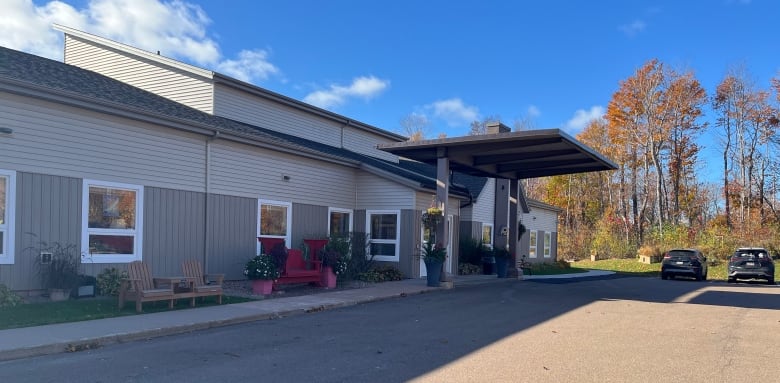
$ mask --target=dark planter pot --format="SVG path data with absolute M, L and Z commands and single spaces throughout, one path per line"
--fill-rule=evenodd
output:
M 434 287 L 438 287 L 440 284 L 442 262 L 434 261 L 425 261 L 427 277 L 427 286 Z
M 494 268 L 496 260 L 494 257 L 483 257 L 482 260 L 482 267 L 483 275 L 489 275 L 494 274 Z
M 508 269 L 508 265 L 509 261 L 508 258 L 496 258 L 496 273 L 498 278 L 505 278 L 507 277 Z

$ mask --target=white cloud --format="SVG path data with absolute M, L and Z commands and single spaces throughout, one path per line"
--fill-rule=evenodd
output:
M 242 51 L 236 59 L 226 59 L 221 54 L 218 44 L 208 36 L 207 29 L 211 21 L 201 7 L 181 0 L 92 0 L 81 10 L 59 1 L 51 1 L 39 7 L 28 0 L 5 0 L 0 18 L 0 45 L 58 60 L 62 59 L 62 33 L 52 29 L 51 24 L 55 23 L 91 33 L 153 52 L 159 51 L 164 55 L 211 68 L 226 68 L 226 74 L 239 76 L 246 81 L 264 80 L 279 71 L 268 60 L 268 53 L 264 50 Z
M 224 60 L 217 65 L 217 71 L 236 78 L 243 81 L 251 82 L 252 79 L 265 80 L 271 76 L 279 73 L 279 69 L 267 60 L 268 52 L 264 50 L 258 50 L 250 51 L 244 50 L 239 53 L 238 60 Z
M 629 24 L 622 25 L 618 28 L 622 31 L 629 37 L 633 37 L 638 34 L 642 32 L 646 29 L 646 23 L 640 20 L 636 20 Z
M 344 86 L 335 84 L 331 85 L 328 90 L 319 90 L 311 93 L 304 97 L 304 101 L 316 106 L 327 109 L 339 106 L 343 104 L 350 98 L 360 98 L 368 100 L 378 95 L 389 86 L 390 82 L 373 76 L 367 77 L 363 76 L 354 79 L 352 83 L 348 86 Z
M 530 105 L 527 109 L 526 111 L 528 119 L 529 118 L 535 118 L 541 116 L 541 111 L 538 107 L 534 105 Z
M 479 111 L 477 107 L 465 105 L 460 98 L 454 98 L 450 99 L 437 101 L 427 107 L 433 109 L 433 115 L 438 118 L 443 119 L 450 126 L 460 126 L 471 123 L 471 122 L 479 119 Z
M 578 133 L 584 129 L 591 121 L 603 118 L 605 112 L 605 108 L 601 106 L 593 106 L 588 110 L 580 109 L 576 111 L 571 119 L 567 121 L 564 127 L 565 131 L 573 135 Z

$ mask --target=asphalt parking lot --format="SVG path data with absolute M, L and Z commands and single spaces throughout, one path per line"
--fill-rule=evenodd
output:
M 688 280 L 663 281 L 659 279 L 615 276 L 590 280 L 559 280 L 537 281 L 505 295 L 506 299 L 528 307 L 528 314 L 541 319 L 538 324 L 507 335 L 495 342 L 426 374 L 415 381 L 437 382 L 442 381 L 605 382 L 689 382 L 780 381 L 777 359 L 780 348 L 780 286 L 768 286 L 756 283 L 699 282 Z

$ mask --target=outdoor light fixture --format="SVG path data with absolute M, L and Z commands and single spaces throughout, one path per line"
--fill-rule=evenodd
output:
M 290 180 L 290 176 L 288 175 L 283 175 L 282 177 L 284 181 L 288 181 Z
M 0 127 L 0 134 L 9 135 L 10 135 L 13 133 L 13 129 L 4 127 Z

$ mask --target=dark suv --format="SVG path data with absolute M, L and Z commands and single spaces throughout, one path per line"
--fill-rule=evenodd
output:
M 665 280 L 677 276 L 682 276 L 693 277 L 699 281 L 707 279 L 707 259 L 699 250 L 693 249 L 672 249 L 665 253 L 661 267 L 661 278 Z
M 734 282 L 738 279 L 766 279 L 768 284 L 774 284 L 774 277 L 775 265 L 768 251 L 763 248 L 747 247 L 737 249 L 730 259 L 728 266 L 728 283 Z

